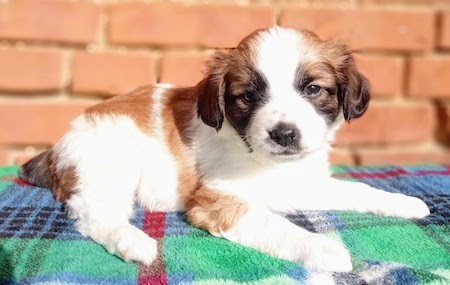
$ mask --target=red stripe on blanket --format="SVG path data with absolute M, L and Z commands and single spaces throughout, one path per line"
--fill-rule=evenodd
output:
M 12 181 L 15 183 L 20 186 L 30 186 L 32 185 L 24 181 L 19 178 L 16 178 Z
M 371 178 L 375 178 L 382 179 L 400 176 L 405 175 L 415 176 L 436 175 L 444 175 L 442 176 L 450 175 L 450 168 L 447 168 L 443 170 L 427 170 L 411 171 L 407 171 L 403 169 L 398 169 L 382 172 L 349 172 L 342 175 L 336 175 L 336 177 L 350 177 L 358 179 Z
M 163 212 L 150 212 L 146 211 L 145 213 L 143 225 L 143 231 L 147 234 L 153 238 L 161 238 L 164 236 L 165 226 L 165 213 Z
M 31 185 L 27 183 L 16 176 L 2 176 L 4 177 L 0 177 L 0 181 L 7 181 L 12 182 L 20 186 L 29 186 Z
M 160 275 L 162 276 L 140 276 L 138 279 L 138 284 L 141 285 L 166 285 L 167 283 L 167 279 L 165 275 Z
M 154 262 L 148 267 L 141 264 L 139 265 L 139 269 L 138 284 L 141 285 L 153 284 L 158 285 L 166 285 L 167 283 L 166 269 L 162 254 L 163 248 L 163 239 L 165 232 L 166 217 L 164 212 L 150 212 L 146 211 L 145 214 L 143 224 L 143 231 L 148 235 L 157 240 L 158 246 L 158 251 L 157 256 Z

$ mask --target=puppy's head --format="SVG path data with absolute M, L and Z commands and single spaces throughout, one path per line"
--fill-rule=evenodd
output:
M 236 48 L 216 53 L 214 59 L 210 62 L 206 76 L 196 87 L 198 98 L 198 114 L 204 123 L 220 131 L 225 119 L 236 132 L 251 151 L 274 156 L 296 156 L 314 151 L 328 144 L 337 126 L 344 120 L 349 121 L 362 115 L 368 107 L 369 99 L 369 85 L 367 79 L 359 73 L 355 66 L 351 52 L 342 44 L 331 41 L 322 41 L 314 34 L 308 31 L 298 31 L 276 27 L 270 29 L 257 31 L 246 37 Z

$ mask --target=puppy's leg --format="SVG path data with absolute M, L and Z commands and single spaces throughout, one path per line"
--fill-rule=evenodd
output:
M 72 217 L 76 219 L 76 224 L 78 229 L 83 235 L 88 236 L 105 247 L 110 253 L 115 254 L 127 261 L 136 261 L 148 265 L 155 259 L 157 252 L 157 245 L 156 241 L 148 236 L 141 230 L 131 225 L 129 221 L 133 211 L 135 196 L 140 175 L 139 167 L 133 164 L 129 161 L 122 163 L 126 160 L 121 160 L 120 163 L 107 165 L 97 161 L 95 168 L 90 168 L 81 175 L 79 183 L 79 190 L 68 201 L 69 210 Z
M 144 162 L 143 171 L 137 191 L 137 199 L 141 206 L 150 211 L 181 211 L 185 209 L 179 196 L 178 189 L 179 176 L 177 163 L 170 152 L 168 150 L 164 143 L 151 139 L 146 141 L 146 148 L 142 155 L 142 158 Z
M 124 117 L 102 117 L 87 119 L 80 117 L 74 122 L 72 130 L 63 137 L 54 150 L 58 157 L 57 171 L 61 171 L 66 167 L 72 166 L 76 171 L 76 184 L 73 188 L 72 195 L 67 202 L 70 216 L 76 220 L 77 228 L 84 236 L 88 236 L 105 247 L 110 252 L 118 255 L 125 259 L 150 264 L 155 258 L 157 251 L 156 241 L 148 236 L 144 232 L 128 223 L 131 216 L 138 185 L 142 175 L 142 151 L 144 143 L 143 137 L 131 119 Z
M 290 205 L 292 209 L 329 210 L 349 210 L 361 212 L 368 212 L 383 216 L 395 216 L 405 218 L 422 218 L 430 214 L 428 207 L 423 201 L 417 198 L 398 193 L 391 193 L 374 188 L 364 183 L 340 180 L 332 178 L 328 178 L 323 180 L 315 185 L 311 185 L 311 190 L 308 195 L 302 195 L 285 201 L 286 205 Z M 281 202 L 274 206 L 283 211 L 280 206 Z
M 237 200 L 232 196 L 220 196 L 216 194 L 204 193 L 188 206 L 188 216 L 191 222 L 198 227 L 208 230 L 211 234 L 225 238 L 229 240 L 258 250 L 273 256 L 301 263 L 312 268 L 334 271 L 352 271 L 351 258 L 343 245 L 324 236 L 304 230 L 282 217 L 271 212 L 263 206 L 251 206 Z
M 123 183 L 118 178 L 109 177 L 110 183 L 94 183 L 87 185 L 74 195 L 67 201 L 70 216 L 75 219 L 77 228 L 84 236 L 88 236 L 98 243 L 104 246 L 110 254 L 115 254 L 127 261 L 135 261 L 148 265 L 155 259 L 157 252 L 157 245 L 156 241 L 148 236 L 141 230 L 130 224 L 129 220 L 132 214 L 133 200 L 133 193 L 135 189 L 131 188 Z M 120 177 L 125 180 L 128 177 Z
M 236 225 L 236 226 L 225 232 L 221 232 L 222 236 L 230 240 L 259 250 L 267 253 L 273 256 L 297 262 L 312 268 L 333 271 L 338 271 L 343 272 L 352 270 L 351 257 L 343 245 L 320 234 L 312 233 L 297 226 L 280 216 L 266 211 L 256 211 L 250 210 Z

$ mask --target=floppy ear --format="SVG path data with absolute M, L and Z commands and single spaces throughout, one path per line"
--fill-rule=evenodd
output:
M 197 84 L 196 88 L 197 98 L 198 98 L 197 105 L 197 113 L 204 123 L 214 128 L 218 131 L 221 129 L 224 117 L 223 107 L 223 103 L 224 89 L 222 80 L 214 78 L 210 73 L 204 79 Z
M 357 69 L 354 63 L 354 61 L 351 55 L 349 55 L 343 68 L 343 82 L 341 82 L 338 95 L 338 98 L 342 106 L 343 110 L 344 117 L 346 121 L 357 118 L 363 115 L 366 110 L 367 110 L 370 99 L 370 84 L 366 77 L 363 76 Z
M 195 88 L 195 92 L 197 96 L 197 113 L 204 123 L 214 128 L 218 131 L 221 129 L 224 118 L 224 104 L 225 82 L 226 65 L 228 56 L 228 53 L 221 51 L 215 53 L 214 58 L 209 62 L 207 74 L 203 80 L 199 82 Z

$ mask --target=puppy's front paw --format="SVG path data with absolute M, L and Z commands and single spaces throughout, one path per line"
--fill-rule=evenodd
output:
M 380 214 L 386 216 L 395 216 L 410 219 L 414 219 L 423 218 L 429 215 L 430 213 L 428 206 L 421 200 L 419 198 L 408 196 L 401 194 L 394 194 L 395 196 L 390 201 L 386 201 L 389 207 L 385 209 L 381 211 L 380 210 Z
M 122 229 L 117 233 L 116 249 L 116 253 L 122 258 L 126 261 L 133 261 L 140 262 L 148 266 L 155 260 L 157 253 L 157 242 L 152 238 L 148 236 L 142 231 L 134 227 L 129 226 Z
M 311 234 L 311 235 L 306 242 L 306 253 L 302 262 L 305 266 L 310 267 L 316 269 L 339 272 L 348 272 L 352 270 L 351 258 L 348 252 L 344 246 L 340 243 L 321 235 L 317 234 Z

